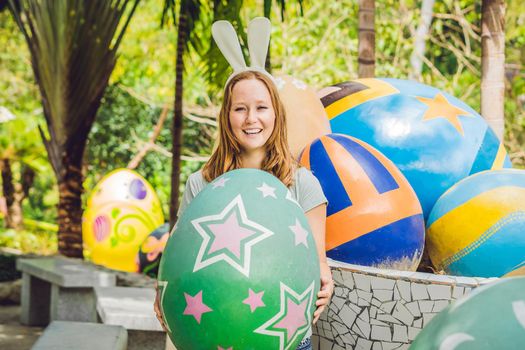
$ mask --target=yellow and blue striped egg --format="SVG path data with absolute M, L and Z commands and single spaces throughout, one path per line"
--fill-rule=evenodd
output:
M 450 274 L 467 276 L 498 277 L 525 266 L 525 170 L 511 169 L 493 171 L 485 171 L 466 178 L 455 185 L 439 198 L 430 214 L 427 223 L 427 235 L 429 255 L 434 265 Z
M 510 161 L 502 144 L 483 118 L 474 110 L 458 99 L 438 89 L 412 81 L 395 79 L 360 79 L 325 88 L 319 94 L 327 112 L 332 132 L 345 134 L 363 140 L 380 151 L 398 167 L 413 187 L 421 203 L 426 219 L 435 202 L 448 188 L 467 176 L 485 170 L 511 167 Z

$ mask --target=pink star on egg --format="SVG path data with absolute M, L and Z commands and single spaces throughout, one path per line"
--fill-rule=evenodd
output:
M 226 349 L 220 346 L 218 346 L 218 350 L 233 350 L 233 347 L 230 347 L 226 348 Z
M 278 349 L 289 349 L 293 342 L 303 337 L 310 325 L 312 317 L 312 314 L 309 309 L 309 305 L 312 305 L 315 295 L 314 287 L 315 283 L 313 280 L 309 287 L 300 294 L 281 282 L 280 285 L 280 311 L 253 332 L 255 333 L 278 337 L 280 345 Z
M 308 300 L 305 300 L 299 304 L 297 304 L 291 299 L 287 299 L 287 312 L 284 318 L 274 325 L 275 328 L 286 329 L 287 339 L 289 342 L 300 327 L 302 327 L 308 324 L 307 319 L 305 315 Z
M 222 223 L 214 224 L 210 224 L 208 227 L 214 236 L 213 241 L 209 250 L 209 254 L 225 248 L 238 258 L 240 258 L 241 243 L 244 239 L 257 233 L 240 225 L 235 212 L 231 212 L 230 216 Z
M 249 291 L 249 296 L 243 302 L 243 304 L 246 304 L 250 306 L 250 309 L 252 313 L 259 307 L 261 307 L 265 306 L 264 302 L 262 300 L 263 294 L 264 296 L 264 291 L 263 291 L 256 293 L 250 288 Z
M 185 293 L 184 294 L 186 301 L 187 305 L 182 315 L 190 315 L 194 317 L 196 321 L 200 324 L 201 320 L 202 314 L 213 311 L 213 310 L 203 303 L 202 298 L 202 290 L 194 296 L 190 296 L 189 294 Z
M 304 229 L 298 219 L 296 219 L 295 224 L 291 226 L 289 226 L 290 230 L 294 233 L 295 237 L 295 245 L 303 244 L 304 246 L 308 248 L 307 238 L 308 236 L 308 231 Z
M 204 216 L 192 220 L 191 223 L 203 240 L 199 249 L 193 272 L 195 272 L 219 262 L 225 262 L 238 271 L 248 277 L 250 272 L 251 264 L 251 252 L 254 245 L 272 236 L 273 232 L 248 218 L 241 195 L 239 194 L 218 214 Z

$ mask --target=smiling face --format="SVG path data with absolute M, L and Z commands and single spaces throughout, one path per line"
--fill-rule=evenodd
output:
M 231 129 L 243 152 L 246 155 L 265 152 L 265 146 L 273 131 L 276 117 L 270 94 L 264 83 L 256 78 L 244 79 L 236 83 L 232 90 L 229 118 Z

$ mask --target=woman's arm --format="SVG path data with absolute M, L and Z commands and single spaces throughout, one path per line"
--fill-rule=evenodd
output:
M 317 249 L 320 263 L 321 286 L 321 290 L 318 292 L 316 304 L 317 308 L 314 314 L 313 324 L 315 324 L 329 302 L 333 292 L 333 282 L 330 268 L 327 263 L 325 247 L 325 234 L 326 212 L 326 204 L 322 204 L 312 209 L 305 213 L 313 234 Z

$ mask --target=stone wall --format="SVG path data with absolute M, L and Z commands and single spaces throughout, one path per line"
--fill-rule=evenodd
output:
M 346 264 L 330 261 L 335 285 L 334 295 L 328 309 L 322 314 L 318 323 L 314 328 L 313 345 L 316 350 L 370 349 L 377 350 L 406 349 L 423 327 L 452 301 L 461 297 L 480 285 L 488 283 L 496 279 L 461 277 L 414 272 L 389 270 Z

